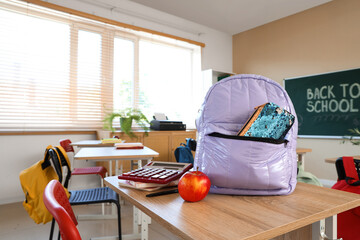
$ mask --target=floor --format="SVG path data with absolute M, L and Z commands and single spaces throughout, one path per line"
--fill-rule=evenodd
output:
M 8 239 L 6 240 L 14 239 L 21 240 L 23 239 L 30 240 L 49 239 L 50 223 L 37 225 L 28 215 L 24 209 L 21 202 L 17 203 L 0 205 L 0 239 Z M 79 221 L 78 229 L 81 235 L 82 239 L 90 239 L 91 237 L 112 236 L 117 235 L 117 219 L 112 220 L 83 220 Z M 152 222 L 149 226 L 149 240 L 156 240 L 179 239 L 152 219 Z M 132 231 L 132 205 L 126 201 L 121 205 L 122 229 L 122 234 L 130 234 Z M 101 214 L 101 205 L 89 205 L 85 206 L 72 206 L 76 215 L 81 214 Z M 111 212 L 111 206 L 105 206 L 107 214 Z

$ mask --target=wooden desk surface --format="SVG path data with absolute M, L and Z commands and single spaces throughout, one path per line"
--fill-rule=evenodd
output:
M 333 215 L 355 207 L 360 206 L 360 195 L 331 189 L 323 188 L 308 184 L 303 183 L 299 183 L 293 193 L 287 196 L 236 196 L 209 194 L 206 198 L 199 202 L 194 203 L 186 202 L 177 194 L 173 194 L 149 198 L 144 196 L 149 193 L 119 186 L 117 176 L 105 178 L 105 184 L 118 193 L 146 214 L 182 239 L 233 239 L 242 240 L 269 239 L 308 225 Z
M 296 151 L 297 154 L 303 154 L 308 152 L 312 152 L 312 149 L 306 148 L 297 148 Z
M 102 140 L 82 140 L 84 141 L 80 141 L 72 143 L 71 144 L 72 146 L 81 147 L 112 147 L 114 146 L 114 143 L 107 143 L 105 144 L 100 141 Z
M 114 147 L 86 147 L 80 149 L 78 153 L 74 157 L 75 160 L 96 160 L 100 161 L 107 160 L 129 160 L 146 159 L 160 156 L 158 155 L 160 154 L 145 146 L 143 149 L 117 149 Z
M 330 163 L 335 163 L 336 161 L 339 157 L 335 157 L 337 158 L 327 158 L 326 157 L 325 162 Z M 357 155 L 352 157 L 354 157 L 354 159 L 360 160 L 360 155 Z

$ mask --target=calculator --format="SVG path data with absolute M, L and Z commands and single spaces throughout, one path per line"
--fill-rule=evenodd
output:
M 154 161 L 149 163 L 143 167 L 126 173 L 124 173 L 118 176 L 119 179 L 132 180 L 132 181 L 150 183 L 166 184 L 172 181 L 179 179 L 182 175 L 194 166 L 190 163 L 166 162 L 160 162 Z

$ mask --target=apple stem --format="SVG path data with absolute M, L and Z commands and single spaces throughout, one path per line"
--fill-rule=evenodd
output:
M 199 167 L 197 165 L 196 174 L 198 174 L 198 171 Z

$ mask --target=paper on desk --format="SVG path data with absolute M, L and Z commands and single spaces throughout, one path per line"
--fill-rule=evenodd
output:
M 155 120 L 167 120 L 166 117 L 167 116 L 163 113 L 154 113 Z

